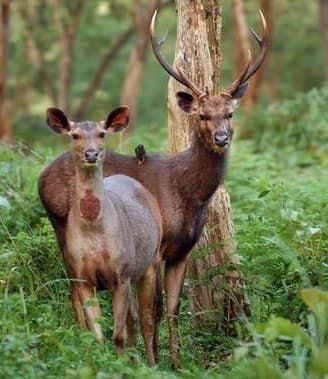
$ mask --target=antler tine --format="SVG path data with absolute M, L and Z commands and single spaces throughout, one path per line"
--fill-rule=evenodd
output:
M 246 65 L 242 71 L 239 75 L 237 79 L 223 92 L 226 92 L 232 94 L 237 90 L 239 86 L 245 82 L 245 78 L 250 68 L 251 64 L 251 52 L 252 51 L 248 50 L 248 59 Z
M 179 68 L 177 70 L 184 82 L 187 87 L 199 97 L 197 98 L 202 98 L 206 96 L 208 96 L 206 92 L 201 91 L 195 84 L 191 82 L 183 71 Z
M 266 20 L 261 10 L 259 10 L 260 18 L 261 16 L 263 34 L 262 38 L 255 32 L 253 28 L 250 28 L 250 30 L 260 47 L 260 52 L 257 58 L 253 64 L 250 67 L 248 71 L 243 80 L 243 83 L 247 81 L 255 74 L 262 64 L 265 58 L 267 52 L 269 39 L 269 33 Z
M 164 43 L 166 39 L 166 36 L 159 40 L 155 36 L 155 26 L 157 13 L 156 9 L 151 20 L 150 31 L 151 43 L 154 54 L 160 64 L 168 74 L 174 78 L 179 82 L 188 88 L 193 92 L 199 97 L 201 97 L 205 94 L 200 90 L 186 77 L 182 70 L 177 71 L 166 61 L 161 52 L 161 47 Z
M 249 54 L 248 61 L 245 68 L 241 73 L 237 79 L 228 87 L 227 92 L 233 94 L 238 88 L 240 86 L 246 83 L 257 71 L 260 67 L 264 60 L 267 52 L 268 46 L 269 34 L 267 24 L 264 16 L 261 10 L 259 10 L 260 17 L 262 22 L 263 36 L 261 37 L 255 32 L 253 28 L 250 28 L 250 30 L 260 47 L 260 52 L 258 56 L 253 64 L 251 64 L 251 54 L 249 50 Z

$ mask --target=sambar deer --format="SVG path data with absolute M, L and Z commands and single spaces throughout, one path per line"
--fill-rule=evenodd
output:
M 160 289 L 156 289 L 160 260 L 159 251 L 162 234 L 162 224 L 160 212 L 157 202 L 153 196 L 141 183 L 130 177 L 123 175 L 113 175 L 103 179 L 104 139 L 106 132 L 116 132 L 126 128 L 129 119 L 127 107 L 119 107 L 110 113 L 105 122 L 71 122 L 61 110 L 50 107 L 47 112 L 47 123 L 56 133 L 70 135 L 75 173 L 75 189 L 68 215 L 64 238 L 65 246 L 63 253 L 64 262 L 71 282 L 72 299 L 78 321 L 82 326 L 86 322 L 98 341 L 102 342 L 103 338 L 99 322 L 100 308 L 97 301 L 93 300 L 91 304 L 86 304 L 94 295 L 95 290 L 107 289 L 112 293 L 114 322 L 113 338 L 118 354 L 122 353 L 124 346 L 124 329 L 129 309 L 132 314 L 131 304 L 132 300 L 131 284 L 137 284 L 139 319 L 149 364 L 155 364 L 157 343 L 155 342 L 156 328 L 155 309 L 156 303 L 155 296 L 161 296 Z M 135 338 L 134 322 L 133 318 L 128 325 L 129 340 L 133 343 Z
M 249 81 L 263 63 L 268 48 L 268 33 L 266 23 L 262 13 L 260 13 L 263 27 L 263 37 L 261 38 L 253 31 L 255 37 L 260 47 L 260 52 L 255 62 L 248 64 L 236 80 L 225 90 L 216 95 L 211 95 L 195 86 L 181 70 L 175 70 L 165 61 L 160 52 L 160 44 L 154 36 L 155 14 L 152 21 L 151 39 L 154 52 L 159 62 L 170 75 L 190 89 L 192 94 L 179 91 L 176 96 L 178 103 L 183 111 L 199 115 L 199 123 L 195 126 L 193 142 L 190 148 L 178 154 L 148 154 L 141 166 L 136 158 L 107 151 L 104 162 L 104 175 L 109 176 L 118 173 L 130 176 L 142 183 L 156 198 L 160 207 L 163 224 L 163 237 L 161 247 L 161 256 L 165 263 L 164 287 L 166 295 L 170 340 L 170 349 L 173 366 L 180 367 L 177 327 L 179 310 L 179 302 L 189 253 L 201 235 L 209 202 L 219 185 L 223 182 L 227 158 L 227 154 L 233 132 L 231 119 L 235 109 L 246 90 Z M 54 161 L 44 170 L 39 179 L 39 195 L 57 235 L 61 250 L 65 250 L 65 241 L 63 237 L 67 226 L 67 218 L 75 191 L 75 176 L 72 153 L 67 152 Z

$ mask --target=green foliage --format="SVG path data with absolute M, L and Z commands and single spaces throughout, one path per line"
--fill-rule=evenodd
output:
M 316 159 L 317 149 L 309 149 L 297 139 L 298 151 L 292 151 L 288 144 L 272 143 L 258 155 L 258 142 L 235 141 L 232 151 L 228 181 L 232 198 L 238 242 L 238 249 L 252 304 L 253 316 L 246 335 L 241 334 L 234 361 L 218 364 L 220 357 L 229 355 L 234 345 L 233 341 L 208 333 L 190 329 L 190 314 L 187 301 L 183 298 L 180 320 L 184 368 L 178 375 L 186 378 L 197 377 L 279 378 L 284 377 L 301 378 L 309 375 L 322 378 L 326 370 L 325 355 L 327 351 L 327 294 L 317 290 L 303 290 L 300 295 L 312 313 L 308 314 L 298 295 L 301 289 L 313 285 L 327 289 L 327 211 L 326 172 L 323 159 Z M 38 146 L 38 153 L 24 145 L 15 145 L 10 148 L 2 147 L 0 168 L 1 184 L 0 273 L 1 293 L 1 356 L 5 357 L 4 377 L 57 377 L 78 378 L 126 374 L 132 377 L 177 376 L 168 371 L 167 331 L 163 324 L 161 332 L 161 366 L 155 371 L 145 367 L 140 340 L 137 352 L 132 353 L 136 362 L 133 366 L 126 362 L 126 358 L 116 359 L 112 344 L 98 346 L 88 332 L 79 330 L 74 322 L 68 296 L 68 281 L 56 245 L 52 230 L 42 211 L 36 192 L 36 179 L 49 154 Z M 105 297 L 101 295 L 104 331 L 109 340 L 112 331 L 111 310 Z M 284 142 L 285 128 L 278 128 L 284 119 L 279 113 L 274 121 L 277 126 L 277 138 Z M 161 147 L 158 141 L 145 130 L 140 138 L 149 138 L 150 150 Z M 301 110 L 305 103 L 312 107 L 310 94 L 301 95 Z M 133 138 L 119 149 L 128 152 L 137 140 Z M 296 105 L 287 103 L 278 108 L 292 111 Z M 291 117 L 287 124 L 301 123 L 303 119 Z M 322 140 L 314 138 L 312 143 L 320 147 Z M 275 116 L 269 108 L 266 121 Z M 311 118 L 317 114 L 311 110 Z M 264 138 L 261 147 L 266 143 Z
M 250 116 L 249 114 L 243 122 L 252 135 L 259 149 L 264 150 L 270 148 L 295 150 L 304 150 L 310 152 L 311 156 L 307 154 L 299 164 L 306 165 L 310 165 L 317 160 L 327 160 L 328 156 L 328 130 L 327 126 L 328 122 L 328 116 L 326 110 L 328 99 L 328 86 L 317 89 L 315 88 L 306 93 L 299 93 L 291 99 L 273 104 L 268 108 L 260 108 Z
M 107 342 L 102 346 L 96 343 L 88 331 L 80 330 L 75 324 L 69 299 L 69 282 L 58 251 L 53 231 L 38 200 L 36 182 L 42 167 L 62 150 L 61 140 L 44 127 L 44 110 L 50 104 L 32 65 L 26 59 L 26 49 L 22 23 L 15 8 L 26 4 L 20 0 L 13 5 L 12 36 L 10 51 L 9 92 L 13 99 L 15 132 L 22 140 L 34 143 L 34 150 L 23 144 L 0 146 L 0 349 L 1 364 L 0 378 L 178 378 L 325 378 L 328 374 L 327 362 L 328 348 L 327 334 L 328 244 L 327 144 L 328 140 L 327 117 L 328 87 L 310 89 L 322 82 L 323 70 L 315 2 L 281 0 L 274 8 L 275 29 L 270 61 L 259 107 L 253 112 L 240 115 L 243 134 L 252 135 L 252 141 L 235 140 L 232 149 L 227 181 L 231 193 L 239 256 L 252 306 L 252 316 L 249 320 L 241 319 L 236 339 L 224 337 L 221 332 L 201 331 L 191 327 L 192 317 L 186 295 L 182 298 L 180 322 L 183 368 L 178 373 L 170 370 L 168 352 L 168 334 L 166 323 L 162 322 L 160 365 L 154 369 L 147 368 L 140 339 L 136 349 L 121 358 L 116 357 L 111 339 L 112 327 L 111 307 L 105 294 L 99 295 L 103 312 L 102 322 Z M 72 104 L 77 105 L 103 53 L 119 34 L 129 26 L 133 2 L 129 0 L 102 1 L 86 1 L 74 52 Z M 167 76 L 150 55 L 146 64 L 136 132 L 128 141 L 114 135 L 108 144 L 116 150 L 131 153 L 136 143 L 144 143 L 148 152 L 167 150 L 165 97 Z M 101 119 L 118 103 L 128 55 L 132 46 L 132 41 L 121 52 L 106 74 L 93 103 L 89 104 L 88 115 L 89 119 Z M 51 78 L 55 78 L 59 60 L 58 27 L 44 2 L 36 2 L 38 21 L 35 25 L 36 40 L 44 53 Z M 231 1 L 224 1 L 223 54 L 222 83 L 229 83 L 233 75 L 233 25 L 230 11 Z M 165 54 L 172 62 L 175 38 L 175 14 L 173 7 L 162 12 L 157 32 L 169 30 Z M 248 22 L 258 28 L 257 2 L 247 2 Z M 223 267 L 208 275 L 220 275 L 230 268 Z M 30 91 L 27 105 L 23 95 L 26 88 Z M 273 98 L 280 101 L 268 107 L 263 107 Z M 292 100 L 280 100 L 284 96 Z
M 319 28 L 318 11 L 318 2 L 302 0 L 295 2 L 287 0 L 271 1 L 273 25 L 273 37 L 267 60 L 267 69 L 260 98 L 261 104 L 267 104 L 273 101 L 294 97 L 296 93 L 308 91 L 312 88 L 321 86 L 324 79 L 324 61 L 323 44 Z M 229 83 L 235 75 L 233 64 L 236 58 L 236 49 L 233 42 L 236 27 L 232 15 L 232 0 L 222 0 L 223 10 L 222 49 L 223 53 L 222 78 L 223 83 Z M 260 31 L 260 26 L 258 12 L 260 6 L 258 1 L 245 1 L 247 21 L 256 31 Z M 253 44 L 253 56 L 255 56 L 257 47 Z
M 328 304 L 328 293 L 315 288 L 308 288 L 301 291 L 302 298 L 311 312 L 307 316 L 305 328 L 284 318 L 272 316 L 266 323 L 256 326 L 250 326 L 250 330 L 252 337 L 250 342 L 245 343 L 240 347 L 235 350 L 235 358 L 237 362 L 242 362 L 236 371 L 240 374 L 239 378 L 259 378 L 263 377 L 272 378 L 293 378 L 297 379 L 306 378 L 325 378 L 328 374 L 327 354 L 328 348 L 327 342 L 328 338 L 327 316 Z M 231 374 L 236 373 L 233 369 Z
M 296 92 L 309 90 L 315 86 L 320 86 L 324 77 L 324 63 L 321 38 L 318 26 L 317 2 L 302 0 L 295 3 L 285 0 L 273 4 L 274 35 L 268 61 L 268 67 L 260 99 L 262 105 L 278 99 L 294 97 Z M 111 46 L 119 35 L 131 25 L 131 10 L 134 4 L 131 0 L 117 0 L 113 1 L 93 0 L 86 1 L 76 38 L 73 60 L 71 98 L 72 108 L 76 108 L 105 51 Z M 9 91 L 13 102 L 12 109 L 15 135 L 25 140 L 35 141 L 40 135 L 46 136 L 44 128 L 44 109 L 53 104 L 45 93 L 35 66 L 28 57 L 31 52 L 27 46 L 26 34 L 19 8 L 30 9 L 23 0 L 18 0 L 13 6 L 11 28 L 10 55 L 10 65 L 8 69 Z M 166 114 L 165 108 L 167 85 L 167 75 L 159 66 L 153 56 L 149 54 L 145 69 L 137 121 L 138 127 L 146 127 L 150 134 L 165 126 Z M 30 3 L 36 4 L 36 11 L 30 22 L 37 45 L 44 56 L 51 83 L 54 88 L 58 86 L 57 75 L 58 64 L 60 57 L 60 46 L 59 37 L 62 30 L 55 21 L 53 8 L 46 2 L 37 0 Z M 102 119 L 109 110 L 118 105 L 129 54 L 134 42 L 134 38 L 122 49 L 109 67 L 97 92 L 94 101 L 88 105 L 87 114 L 88 119 Z M 229 83 L 235 75 L 234 25 L 230 0 L 222 0 L 223 8 L 222 48 L 223 54 L 221 88 Z M 164 51 L 169 61 L 173 61 L 176 35 L 176 14 L 173 4 L 162 10 L 157 27 L 160 36 L 168 30 L 168 36 Z M 248 23 L 259 30 L 258 3 L 250 0 L 246 5 Z M 63 12 L 72 6 L 71 2 L 63 2 Z M 264 129 L 261 121 L 259 131 Z
M 316 159 L 316 149 L 292 149 L 286 144 L 282 146 L 272 144 L 258 153 L 258 142 L 235 140 L 232 147 L 227 182 L 230 187 L 238 247 L 253 313 L 249 321 L 240 319 L 238 339 L 224 337 L 220 331 L 216 333 L 197 330 L 190 327 L 192 319 L 186 296 L 182 298 L 180 324 L 184 369 L 176 373 L 170 371 L 168 351 L 168 334 L 166 323 L 162 322 L 160 366 L 154 369 L 147 368 L 140 338 L 136 349 L 118 360 L 111 342 L 112 326 L 111 307 L 105 294 L 99 294 L 103 312 L 102 322 L 107 342 L 104 346 L 96 344 L 91 334 L 78 328 L 75 324 L 69 298 L 69 283 L 56 244 L 53 231 L 45 216 L 38 199 L 36 185 L 38 175 L 44 164 L 59 152 L 49 151 L 39 145 L 34 150 L 22 144 L 0 148 L 0 261 L 0 356 L 6 359 L 0 377 L 33 378 L 37 377 L 90 378 L 126 377 L 179 378 L 323 378 L 327 373 L 326 358 L 327 350 L 327 293 L 322 291 L 328 289 L 327 267 L 328 263 L 326 167 L 324 159 Z M 141 129 L 139 139 L 149 141 L 149 150 L 165 149 L 166 139 L 148 135 L 148 129 Z M 134 137 L 120 145 L 114 137 L 116 149 L 130 152 L 138 137 Z M 223 269 L 208 275 L 219 275 L 228 267 Z M 322 141 L 313 139 L 313 143 L 320 145 Z M 313 286 L 320 288 L 303 290 Z

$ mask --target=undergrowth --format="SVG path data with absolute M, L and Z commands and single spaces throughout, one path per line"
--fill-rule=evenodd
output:
M 232 205 L 238 245 L 237 249 L 251 302 L 252 315 L 249 319 L 241 318 L 238 337 L 225 337 L 219 332 L 203 332 L 192 326 L 192 318 L 186 296 L 182 298 L 180 323 L 183 369 L 177 372 L 170 370 L 168 351 L 168 333 L 166 323 L 162 322 L 160 340 L 160 365 L 152 370 L 146 365 L 140 338 L 137 348 L 120 358 L 116 357 L 111 339 L 112 328 L 111 305 L 106 293 L 100 295 L 103 314 L 102 322 L 107 342 L 102 346 L 98 345 L 88 331 L 80 330 L 75 324 L 69 298 L 69 284 L 51 227 L 39 202 L 36 189 L 36 182 L 41 168 L 59 152 L 37 146 L 32 149 L 20 144 L 0 147 L 0 378 L 177 378 L 325 378 L 328 374 L 326 359 L 328 351 L 328 276 L 327 272 L 328 260 L 327 216 L 328 206 L 327 179 L 327 158 L 324 133 L 314 138 L 310 129 L 302 129 L 302 138 L 292 139 L 294 146 L 289 143 L 291 136 L 298 133 L 303 124 L 315 124 L 318 116 L 313 109 L 301 121 L 291 115 L 287 117 L 281 109 L 292 109 L 298 104 L 283 104 L 276 115 L 271 109 L 264 115 L 258 115 L 257 123 L 267 123 L 265 132 L 253 141 L 235 140 L 232 148 L 227 179 Z M 299 97 L 304 107 L 316 95 L 310 94 Z M 147 146 L 149 151 L 157 149 L 156 142 L 152 139 Z M 126 146 L 123 150 L 132 151 L 132 147 Z M 273 136 L 270 124 L 276 132 Z

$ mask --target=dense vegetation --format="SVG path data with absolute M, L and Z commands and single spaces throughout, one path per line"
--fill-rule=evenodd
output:
M 265 84 L 263 101 L 252 111 L 240 111 L 235 120 L 237 131 L 231 150 L 227 182 L 231 196 L 239 255 L 252 310 L 252 316 L 238 320 L 235 337 L 225 337 L 222 331 L 200 331 L 191 326 L 192 320 L 187 297 L 183 296 L 180 322 L 183 368 L 176 373 L 170 369 L 166 321 L 162 322 L 160 341 L 160 365 L 153 370 L 146 365 L 140 337 L 137 349 L 117 359 L 111 340 L 112 324 L 111 307 L 106 293 L 101 294 L 103 328 L 108 342 L 101 346 L 95 342 L 91 334 L 78 328 L 74 321 L 69 297 L 68 282 L 52 229 L 38 200 L 36 182 L 41 169 L 65 148 L 49 130 L 42 131 L 44 109 L 49 104 L 36 88 L 29 115 L 18 108 L 14 119 L 17 142 L 0 147 L 0 378 L 156 378 L 318 378 L 325 378 L 328 374 L 328 194 L 327 190 L 328 166 L 328 87 L 319 85 L 323 78 L 319 47 L 320 41 L 316 33 L 315 7 L 311 2 L 299 1 L 292 11 L 289 2 L 281 1 L 275 12 L 279 15 L 268 77 L 271 81 Z M 149 151 L 167 150 L 165 122 L 165 76 L 149 57 L 140 107 L 138 127 L 133 136 L 125 140 L 115 135 L 109 143 L 110 147 L 122 152 L 132 152 L 136 142 L 142 141 Z M 117 104 L 119 83 L 123 75 L 122 63 L 128 51 L 124 51 L 112 68 L 90 110 L 90 118 L 101 117 Z M 88 33 L 100 43 L 107 36 L 105 15 L 91 29 L 93 13 L 90 8 L 81 39 L 86 38 Z M 80 92 L 91 61 L 84 65 L 76 63 L 74 95 Z M 227 63 L 233 57 L 228 45 L 224 45 L 224 80 L 232 72 Z M 168 20 L 170 33 L 174 37 L 173 11 L 165 10 L 163 23 Z M 227 31 L 232 26 L 226 10 L 227 18 L 223 34 L 225 44 L 233 38 Z M 14 55 L 19 53 L 19 24 L 14 27 Z M 26 68 L 14 61 L 12 79 L 23 73 Z M 284 55 L 281 49 L 286 40 L 290 45 L 290 54 Z M 279 79 L 280 86 L 272 89 L 272 82 Z M 298 24 L 302 24 L 302 33 L 295 34 Z M 111 28 L 123 27 L 118 21 Z M 279 66 L 275 66 L 275 60 L 282 58 Z M 93 43 L 83 48 L 98 47 Z M 296 70 L 289 69 L 297 62 Z M 310 34 L 305 40 L 303 33 Z M 251 4 L 250 12 L 256 8 Z
M 181 328 L 184 368 L 179 375 L 168 371 L 167 332 L 164 322 L 161 333 L 161 365 L 154 371 L 145 366 L 140 342 L 138 351 L 131 353 L 137 362 L 127 365 L 126 358 L 116 359 L 111 342 L 99 347 L 88 332 L 79 330 L 73 321 L 68 295 L 68 284 L 51 228 L 39 204 L 35 186 L 38 174 L 53 152 L 39 147 L 33 150 L 23 144 L 1 149 L 1 256 L 1 352 L 4 377 L 67 377 L 92 378 L 97 371 L 99 378 L 106 377 L 106 373 L 128 374 L 137 376 L 177 376 L 190 377 L 194 376 L 259 378 L 265 375 L 275 378 L 283 377 L 283 371 L 288 370 L 289 377 L 323 377 L 320 373 L 327 371 L 325 355 L 327 350 L 328 326 L 327 322 L 328 294 L 317 290 L 301 290 L 313 286 L 328 290 L 327 265 L 327 216 L 328 198 L 326 187 L 328 153 L 326 144 L 328 136 L 325 124 L 320 125 L 319 120 L 327 102 L 313 103 L 313 98 L 328 99 L 326 88 L 299 96 L 294 100 L 275 105 L 252 120 L 256 128 L 264 123 L 269 125 L 258 141 L 235 140 L 232 148 L 228 180 L 233 205 L 239 253 L 242 258 L 242 266 L 251 300 L 253 316 L 248 320 L 241 318 L 238 338 L 222 338 L 218 330 L 217 335 L 201 333 L 191 327 L 187 299 L 183 300 Z M 103 320 L 106 336 L 110 339 L 112 324 L 106 295 L 101 299 L 105 310 Z M 281 128 L 273 138 L 270 127 L 271 123 Z M 313 137 L 314 130 L 307 127 L 316 124 L 317 139 Z M 307 107 L 307 119 L 299 111 Z

